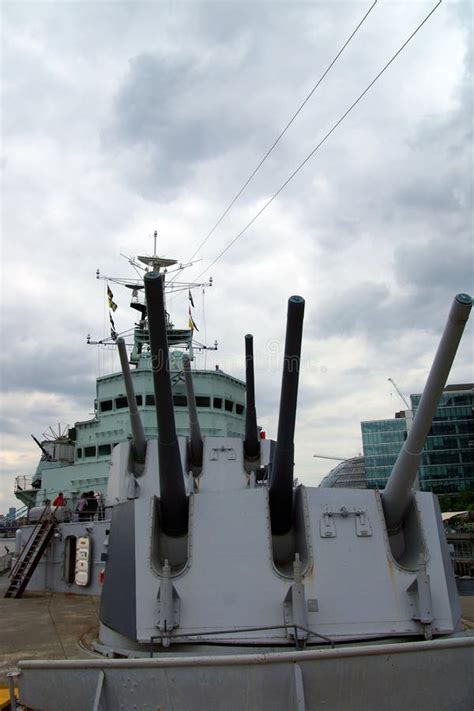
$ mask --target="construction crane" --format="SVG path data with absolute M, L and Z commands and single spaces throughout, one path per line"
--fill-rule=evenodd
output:
M 402 393 L 393 379 L 389 377 L 387 380 L 391 382 L 397 393 L 400 397 L 405 405 L 407 409 L 411 410 L 411 407 Z
M 344 458 L 332 456 L 316 454 L 314 454 L 313 457 L 318 458 L 326 459 L 330 460 L 341 461 L 347 461 L 348 457 Z

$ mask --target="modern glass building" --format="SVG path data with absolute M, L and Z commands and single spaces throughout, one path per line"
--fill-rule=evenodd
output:
M 443 394 L 424 448 L 419 473 L 419 488 L 439 494 L 455 494 L 468 490 L 474 490 L 474 384 L 469 384 L 447 386 Z M 416 413 L 421 398 L 421 394 L 412 394 L 411 398 L 412 410 L 398 412 L 394 419 L 362 422 L 361 425 L 368 488 L 383 488 L 411 425 L 412 418 Z
M 407 436 L 408 427 L 411 421 L 410 416 L 410 411 L 403 411 L 396 414 L 394 419 L 367 421 L 361 423 L 362 436 L 366 475 L 368 488 L 383 488 L 389 476 L 402 445 Z
M 419 475 L 421 489 L 431 491 L 438 494 L 454 494 L 474 488 L 474 384 L 466 385 L 448 386 L 443 394 L 424 449 Z M 422 395 L 411 395 L 412 408 L 415 416 Z

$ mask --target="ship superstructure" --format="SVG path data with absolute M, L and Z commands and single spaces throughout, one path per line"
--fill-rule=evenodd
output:
M 129 410 L 122 372 L 118 371 L 97 378 L 93 417 L 75 422 L 74 427 L 43 437 L 42 441 L 35 440 L 42 450 L 41 458 L 33 476 L 18 475 L 15 482 L 15 494 L 26 506 L 33 507 L 54 499 L 62 491 L 73 509 L 82 492 L 91 490 L 105 497 L 112 453 L 115 446 L 132 438 Z M 193 378 L 196 396 L 196 404 L 203 435 L 243 437 L 245 426 L 245 383 L 226 373 L 217 366 L 212 370 L 197 367 L 197 360 L 204 350 L 211 350 L 208 346 L 196 342 L 191 315 L 187 328 L 176 328 L 167 313 L 167 335 L 170 352 L 171 379 L 177 431 L 180 436 L 186 436 L 190 429 L 182 361 L 182 355 L 186 352 L 193 365 Z M 149 338 L 147 308 L 144 296 L 142 278 L 123 279 L 102 277 L 98 271 L 96 276 L 131 291 L 130 306 L 139 317 L 127 339 L 132 380 L 146 440 L 157 438 L 157 428 Z M 146 273 L 150 271 L 164 274 L 167 293 L 188 290 L 192 300 L 192 289 L 209 285 L 178 281 L 175 277 L 188 265 L 178 265 L 177 260 L 158 256 L 156 252 L 156 232 L 154 254 L 139 256 L 131 261 L 135 269 Z M 112 327 L 111 336 L 95 342 L 88 337 L 88 344 L 115 349 L 117 335 Z M 166 276 L 173 273 L 168 283 Z

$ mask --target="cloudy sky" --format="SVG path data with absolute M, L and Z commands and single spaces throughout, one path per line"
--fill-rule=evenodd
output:
M 2 243 L 1 440 L 0 511 L 11 504 L 14 475 L 32 473 L 39 455 L 29 433 L 40 436 L 49 426 L 87 418 L 92 409 L 96 375 L 114 367 L 113 354 L 86 345 L 86 334 L 98 339 L 107 334 L 104 283 L 94 278 L 97 267 L 104 275 L 130 275 L 130 268 L 120 254 L 152 253 L 152 231 L 159 230 L 159 253 L 187 262 L 369 8 L 372 2 L 2 2 L 1 56 L 2 104 Z M 390 417 L 403 405 L 386 378 L 392 377 L 406 395 L 421 391 L 454 294 L 473 290 L 472 231 L 472 10 L 469 2 L 444 2 L 369 92 L 266 211 L 202 278 L 215 281 L 203 299 L 197 289 L 195 319 L 207 341 L 219 340 L 219 351 L 206 356 L 208 368 L 217 363 L 236 376 L 243 376 L 243 334 L 255 334 L 258 420 L 272 437 L 276 432 L 286 300 L 293 293 L 304 295 L 306 306 L 296 445 L 296 474 L 306 483 L 317 483 L 332 463 L 312 458 L 314 452 L 345 457 L 361 451 L 360 420 Z M 197 255 L 199 261 L 185 273 L 189 280 L 197 277 L 252 218 L 339 119 L 436 3 L 380 1 L 225 219 Z M 449 382 L 472 382 L 472 324 L 466 331 Z M 127 294 L 116 287 L 116 326 L 123 331 L 134 323 Z M 176 325 L 186 325 L 187 301 L 180 296 L 170 303 Z

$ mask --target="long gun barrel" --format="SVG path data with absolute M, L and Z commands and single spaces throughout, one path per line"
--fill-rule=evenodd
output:
M 400 526 L 412 496 L 412 487 L 416 477 L 423 447 L 434 417 L 439 401 L 447 380 L 459 343 L 472 306 L 472 298 L 466 294 L 458 294 L 453 301 L 446 326 L 439 345 L 411 428 L 395 463 L 385 488 L 382 493 L 382 498 L 388 532 L 395 533 Z
M 260 452 L 260 447 L 258 435 L 255 400 L 254 367 L 253 348 L 253 335 L 247 334 L 245 338 L 246 376 L 246 415 L 245 428 L 244 451 L 246 460 L 250 461 L 254 461 L 258 459 Z
M 158 449 L 162 526 L 165 533 L 171 536 L 179 536 L 187 533 L 188 525 L 188 507 L 179 448 L 176 432 L 170 375 L 164 296 L 163 276 L 155 272 L 149 272 L 144 278 L 146 299 L 148 311 L 149 339 L 152 356 L 152 366 L 158 429 Z
M 31 436 L 34 441 L 38 446 L 47 460 L 52 462 L 52 457 L 43 446 L 36 437 L 32 434 L 31 435 Z
M 304 309 L 305 303 L 303 298 L 299 296 L 291 296 L 288 301 L 287 322 L 280 405 L 276 449 L 270 478 L 269 496 L 272 534 L 283 535 L 290 530 L 292 522 L 293 475 L 294 463 L 294 436 L 301 349 Z
M 185 379 L 190 427 L 190 456 L 193 473 L 196 475 L 200 473 L 202 469 L 203 449 L 203 442 L 197 412 L 196 403 L 189 358 L 186 353 L 183 357 L 183 368 Z
M 125 342 L 123 338 L 119 337 L 116 342 L 118 349 L 127 397 L 129 410 L 132 434 L 132 444 L 135 461 L 139 464 L 144 464 L 146 452 L 146 442 L 142 422 L 138 410 L 128 359 Z

